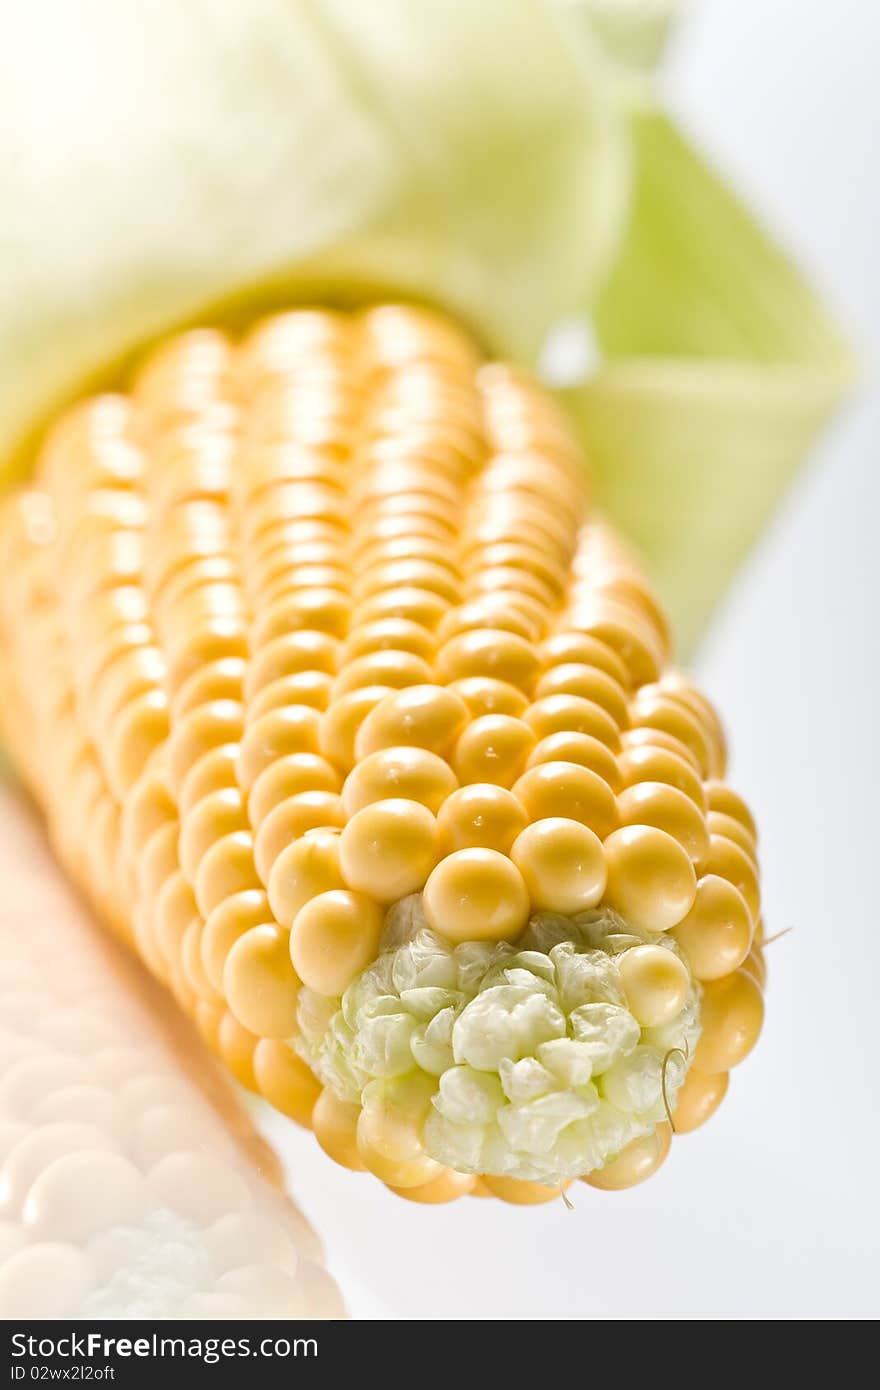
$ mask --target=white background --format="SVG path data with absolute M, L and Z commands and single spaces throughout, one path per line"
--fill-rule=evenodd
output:
M 601 1194 L 579 1185 L 572 1212 L 559 1203 L 531 1209 L 467 1200 L 442 1208 L 424 1208 L 392 1198 L 377 1182 L 339 1169 L 321 1154 L 310 1135 L 270 1121 L 271 1135 L 288 1160 L 292 1189 L 322 1232 L 353 1316 L 410 1318 L 854 1317 L 880 1314 L 878 1286 L 880 1162 L 880 922 L 875 875 L 880 876 L 880 480 L 880 402 L 874 382 L 880 338 L 880 195 L 878 189 L 880 9 L 865 0 L 702 0 L 692 5 L 670 54 L 665 81 L 668 103 L 817 280 L 860 348 L 865 378 L 862 394 L 827 436 L 730 594 L 699 659 L 699 675 L 722 708 L 733 743 L 732 779 L 747 795 L 760 817 L 768 930 L 796 929 L 769 949 L 768 1019 L 759 1048 L 735 1075 L 726 1103 L 706 1129 L 676 1141 L 672 1161 L 649 1183 L 626 1194 Z

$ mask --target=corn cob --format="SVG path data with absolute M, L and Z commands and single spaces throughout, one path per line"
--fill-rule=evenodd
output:
M 458 328 L 424 311 L 388 304 L 355 314 L 299 310 L 264 320 L 239 343 L 212 329 L 188 331 L 156 349 L 125 394 L 96 397 L 68 412 L 44 442 L 33 486 L 8 504 L 2 528 L 3 723 L 9 745 L 45 811 L 59 856 L 105 918 L 171 992 L 240 1082 L 313 1131 L 328 1154 L 414 1200 L 437 1203 L 468 1193 L 524 1203 L 552 1198 L 573 1178 L 610 1190 L 643 1180 L 664 1161 L 671 1137 L 709 1118 L 761 1029 L 764 972 L 754 820 L 724 778 L 725 738 L 710 702 L 670 666 L 665 618 L 625 544 L 588 505 L 582 460 L 553 402 L 519 370 L 485 361 Z
M 0 1318 L 341 1317 L 339 1291 L 324 1269 L 320 1244 L 308 1224 L 278 1189 L 283 1178 L 275 1156 L 256 1134 L 221 1072 L 194 1056 L 192 1030 L 121 953 L 96 934 L 50 858 L 41 837 L 7 791 L 0 792 L 0 825 L 6 857 L 0 925 Z M 162 1035 L 170 1016 L 172 1039 Z

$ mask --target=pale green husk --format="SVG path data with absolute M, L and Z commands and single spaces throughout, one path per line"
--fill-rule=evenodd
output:
M 574 416 L 605 507 L 648 559 L 654 578 L 674 618 L 678 641 L 686 652 L 695 644 L 717 599 L 817 435 L 853 380 L 853 363 L 845 342 L 802 277 L 665 115 L 640 102 L 629 114 L 636 173 L 631 220 L 611 275 L 590 310 L 603 361 L 585 383 L 564 393 Z
M 490 1174 L 550 1184 L 577 1177 L 602 1166 L 630 1141 L 651 1132 L 673 1106 L 699 1035 L 699 996 L 694 985 L 679 1016 L 661 1029 L 642 1029 L 627 1007 L 616 956 L 645 939 L 605 908 L 570 919 L 545 914 L 534 917 L 518 944 L 470 942 L 453 947 L 425 925 L 418 894 L 391 909 L 381 955 L 348 989 L 340 1002 L 301 991 L 297 1048 L 322 1081 L 343 1098 L 368 1108 L 399 1090 L 415 1074 L 434 1088 L 422 1141 L 429 1156 L 461 1172 Z M 672 938 L 654 935 L 650 939 L 676 951 Z
M 49 34 L 41 5 L 11 0 L 0 60 L 0 462 L 63 397 L 156 335 L 237 298 L 244 316 L 256 305 L 401 293 L 434 300 L 460 315 L 499 351 L 530 357 L 555 317 L 600 285 L 623 231 L 629 175 L 626 129 L 600 55 L 575 50 L 543 0 L 362 0 L 250 0 L 247 5 L 159 0 L 135 5 L 99 0 L 54 7 Z
M 534 362 L 547 332 L 562 317 L 592 318 L 603 362 L 569 400 L 606 508 L 643 547 L 677 626 L 690 647 L 721 589 L 850 379 L 847 350 L 803 281 L 656 108 L 651 77 L 676 6 L 673 0 L 391 0 L 252 0 L 247 6 L 156 0 L 137 5 L 98 0 L 51 8 L 13 0 L 5 10 L 0 76 L 0 479 L 30 467 L 33 440 L 54 409 L 89 382 L 114 382 L 126 358 L 155 336 L 205 315 L 245 320 L 261 309 L 309 299 L 353 302 L 388 294 L 428 299 L 460 315 L 496 353 Z

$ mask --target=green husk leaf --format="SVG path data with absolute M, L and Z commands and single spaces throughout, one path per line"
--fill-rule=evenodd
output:
M 849 349 L 807 284 L 664 114 L 641 106 L 630 116 L 636 171 L 632 219 L 618 259 L 592 314 L 603 363 L 584 385 L 566 391 L 605 508 L 644 552 L 670 611 L 683 651 L 691 649 L 718 597 L 853 377 Z
M 0 458 L 8 458 L 57 405 L 154 337 L 210 312 L 244 317 L 263 307 L 312 299 L 359 301 L 390 292 L 435 301 L 458 314 L 498 351 L 532 358 L 553 318 L 595 291 L 618 245 L 628 190 L 627 135 L 604 60 L 573 51 L 551 8 L 539 0 L 461 0 L 442 6 L 430 0 L 251 0 L 247 7 L 159 0 L 134 7 L 103 0 L 55 9 L 50 41 L 39 9 L 19 0 L 5 29 L 0 69 Z
M 30 467 L 34 438 L 60 404 L 86 387 L 114 383 L 129 358 L 162 333 L 208 316 L 237 322 L 292 301 L 356 303 L 389 294 L 429 300 L 462 317 L 493 352 L 533 362 L 550 327 L 573 312 L 592 315 L 603 364 L 583 387 L 567 393 L 606 509 L 644 550 L 687 647 L 851 376 L 846 348 L 807 286 L 665 117 L 651 106 L 651 75 L 675 8 L 674 0 L 462 0 L 443 6 L 431 0 L 254 0 L 246 7 L 158 0 L 135 8 L 104 0 L 56 8 L 49 41 L 38 7 L 15 0 L 0 59 L 0 482 Z
M 598 45 L 626 93 L 634 94 L 650 91 L 650 81 L 661 57 L 679 8 L 679 0 L 550 0 L 575 43 L 591 49 Z

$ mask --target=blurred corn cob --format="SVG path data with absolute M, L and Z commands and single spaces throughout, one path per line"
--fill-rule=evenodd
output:
M 320 1242 L 294 1206 L 278 1190 L 282 1177 L 275 1156 L 256 1135 L 225 1079 L 195 1043 L 191 1029 L 108 942 L 99 940 L 52 861 L 37 829 L 6 790 L 0 796 L 0 826 L 4 847 L 4 897 L 0 918 L 0 1318 L 340 1317 L 343 1309 L 335 1284 L 324 1269 Z M 162 1024 L 177 1036 L 170 1046 Z
M 314 1132 L 329 1154 L 417 1200 L 442 1201 L 469 1192 L 517 1201 L 545 1200 L 576 1175 L 607 1189 L 641 1181 L 666 1157 L 671 1130 L 692 1130 L 712 1113 L 761 1028 L 763 968 L 754 821 L 725 782 L 725 740 L 712 706 L 669 662 L 666 622 L 626 546 L 587 506 L 582 462 L 553 403 L 517 370 L 488 363 L 451 323 L 392 304 L 353 315 L 298 310 L 262 322 L 239 344 L 210 329 L 186 333 L 155 350 L 126 395 L 97 397 L 66 414 L 43 445 L 34 485 L 7 506 L 1 531 L 3 722 L 9 746 L 45 810 L 57 852 L 104 917 L 167 986 L 238 1079 Z

